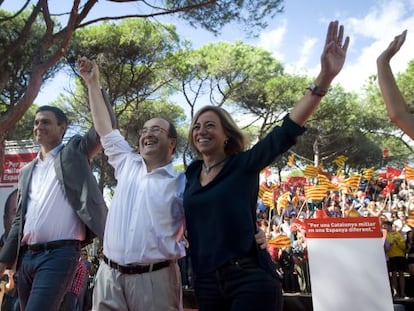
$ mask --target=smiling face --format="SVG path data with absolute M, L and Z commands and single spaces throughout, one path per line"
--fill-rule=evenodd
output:
M 169 122 L 161 118 L 153 118 L 146 122 L 141 130 L 141 133 L 139 139 L 139 145 L 140 153 L 145 160 L 158 159 L 163 159 L 168 162 L 176 145 L 176 139 L 169 137 Z
M 215 112 L 211 111 L 206 111 L 200 115 L 194 124 L 192 131 L 192 135 L 193 143 L 198 152 L 204 155 L 224 154 L 224 148 L 226 140 L 228 139 L 221 122 L 219 116 Z
M 56 115 L 51 111 L 40 111 L 36 113 L 33 130 L 34 136 L 36 140 L 41 146 L 44 151 L 47 152 L 51 150 L 59 144 L 62 140 L 65 130 L 67 124 L 64 123 L 59 124 Z

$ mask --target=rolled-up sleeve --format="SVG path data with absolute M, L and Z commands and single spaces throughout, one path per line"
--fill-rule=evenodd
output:
M 101 138 L 101 142 L 104 149 L 105 156 L 108 156 L 108 161 L 111 166 L 115 169 L 115 177 L 117 178 L 119 172 L 125 163 L 127 158 L 133 151 L 132 147 L 129 144 L 121 134 L 119 130 L 115 129 L 106 135 Z

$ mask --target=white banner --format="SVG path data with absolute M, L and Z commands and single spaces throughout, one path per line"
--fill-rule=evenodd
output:
M 353 218 L 306 219 L 307 238 L 313 307 L 313 311 L 341 311 L 360 310 L 393 311 L 393 303 L 386 264 L 386 260 L 381 230 L 378 217 L 357 217 Z

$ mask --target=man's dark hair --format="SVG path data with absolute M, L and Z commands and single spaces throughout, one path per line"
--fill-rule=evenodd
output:
M 59 125 L 61 125 L 63 123 L 67 125 L 68 124 L 68 120 L 64 112 L 59 108 L 52 106 L 46 105 L 42 105 L 44 106 L 41 106 L 37 109 L 36 113 L 46 111 L 50 111 L 54 113 L 57 119 L 58 126 Z

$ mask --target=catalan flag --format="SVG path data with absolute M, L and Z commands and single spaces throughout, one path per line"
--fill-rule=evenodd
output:
M 266 191 L 265 193 L 264 191 L 262 198 L 261 198 L 264 205 L 266 205 L 269 209 L 273 209 L 274 208 L 274 204 L 273 191 Z
M 318 185 L 324 185 L 328 187 L 329 187 L 330 181 L 327 176 L 326 176 L 322 174 L 319 174 L 317 175 L 318 179 Z
M 328 188 L 326 185 L 305 185 L 304 188 L 305 192 L 305 196 L 307 200 L 318 201 L 320 201 L 324 199 L 327 194 Z
M 414 211 L 410 211 L 407 217 L 406 221 L 407 225 L 408 225 L 412 228 L 414 229 Z
M 305 176 L 312 178 L 316 177 L 318 175 L 319 169 L 319 168 L 315 166 L 307 165 L 304 170 L 303 172 Z
M 410 180 L 414 180 L 414 168 L 409 167 L 411 166 L 405 165 L 404 169 L 405 171 L 405 180 L 408 181 Z
M 334 184 L 331 181 L 328 177 L 322 174 L 318 174 L 318 185 L 325 186 L 327 187 L 327 190 L 331 191 L 338 190 L 338 187 Z
M 288 165 L 290 167 L 292 167 L 294 164 L 295 158 L 294 154 L 291 154 L 288 158 L 287 166 Z
M 344 169 L 342 168 L 338 168 L 335 174 L 337 176 L 343 178 L 345 175 Z
M 347 186 L 348 187 L 353 189 L 357 189 L 361 179 L 361 174 L 357 174 L 355 175 L 349 176 L 346 180 L 345 178 L 345 182 Z
M 339 156 L 332 161 L 333 163 L 339 167 L 345 166 L 344 165 L 345 163 L 348 159 L 349 158 L 343 155 L 341 155 Z
M 369 182 L 373 177 L 374 171 L 374 167 L 370 167 L 372 168 L 366 168 L 364 171 L 364 176 L 363 174 L 364 179 L 368 180 Z
M 268 246 L 281 249 L 290 247 L 292 243 L 291 239 L 285 234 L 280 234 L 280 235 L 268 241 Z
M 288 206 L 290 199 L 290 192 L 285 192 L 278 198 L 277 203 L 278 209 L 281 210 L 282 208 L 286 208 Z
M 259 190 L 258 194 L 259 198 L 263 200 L 264 193 L 269 192 L 275 193 L 273 191 L 277 189 L 279 185 L 277 184 L 271 184 L 270 186 L 266 183 L 268 182 L 264 182 L 259 185 Z

